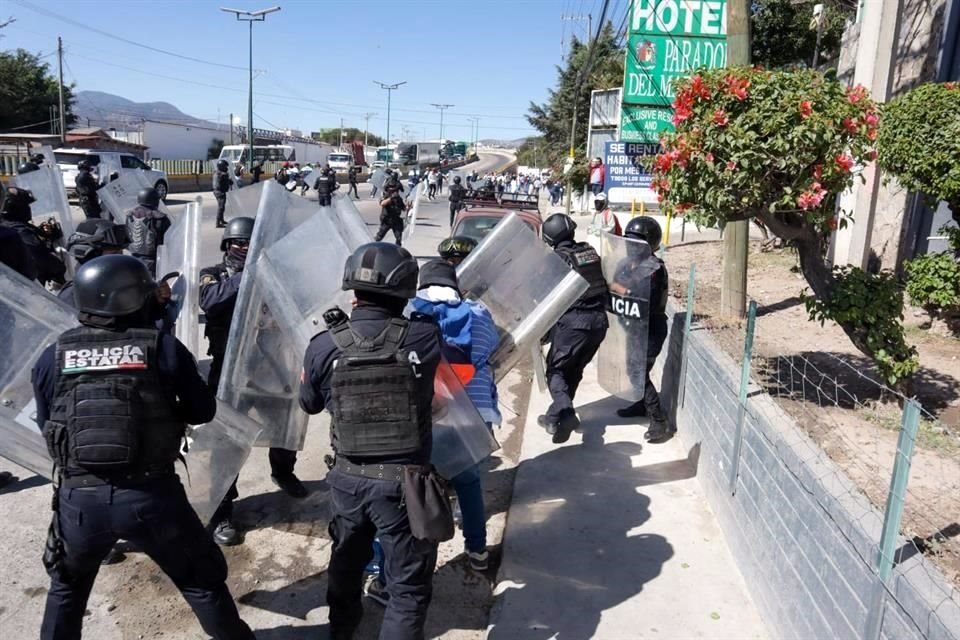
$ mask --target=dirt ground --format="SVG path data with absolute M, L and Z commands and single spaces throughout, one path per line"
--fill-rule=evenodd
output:
M 758 305 L 751 375 L 791 415 L 881 511 L 886 501 L 900 424 L 902 398 L 876 381 L 880 379 L 871 361 L 856 350 L 837 324 L 810 322 L 799 295 L 808 285 L 795 269 L 796 256 L 789 248 L 761 254 L 758 242 L 751 246 L 747 292 Z M 920 551 L 931 557 L 955 585 L 960 585 L 960 433 L 960 339 L 940 337 L 918 329 L 908 329 L 907 339 L 918 348 L 921 368 L 915 379 L 914 392 L 925 412 L 911 469 L 902 531 Z M 665 256 L 671 277 L 671 294 L 685 302 L 690 264 L 696 263 L 696 287 L 694 315 L 697 326 L 705 328 L 737 363 L 743 358 L 745 323 L 725 321 L 718 316 L 723 243 L 708 241 L 671 246 Z

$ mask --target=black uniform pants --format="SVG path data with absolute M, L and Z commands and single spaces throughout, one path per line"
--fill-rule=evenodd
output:
M 217 201 L 217 222 L 224 222 L 225 209 L 226 203 L 226 194 L 221 192 L 214 192 L 214 195 Z
M 424 638 L 424 627 L 427 611 L 432 595 L 432 580 L 437 558 L 438 545 L 413 538 L 406 511 L 402 504 L 402 487 L 399 482 L 369 479 L 345 474 L 335 469 L 327 475 L 332 516 L 329 529 L 333 545 L 328 571 L 327 601 L 330 608 L 331 631 L 337 633 L 354 629 L 359 624 L 363 611 L 361 599 L 364 570 L 373 556 L 372 543 L 377 535 L 384 552 L 384 564 L 389 602 L 384 615 L 379 636 L 381 640 L 419 640 Z
M 627 339 L 628 348 L 627 357 L 627 369 L 631 383 L 635 389 L 643 389 L 643 395 L 642 399 L 648 415 L 651 419 L 664 420 L 665 416 L 661 407 L 658 391 L 651 380 L 650 373 L 661 351 L 666 336 L 651 333 L 647 336 L 637 335 L 632 337 L 628 330 Z M 642 348 L 643 338 L 646 337 L 646 349 Z M 631 345 L 640 345 L 632 349 Z M 642 367 L 643 375 L 639 375 Z
M 41 640 L 79 640 L 88 599 L 102 561 L 118 539 L 128 540 L 154 560 L 175 584 L 196 615 L 205 633 L 218 640 L 253 639 L 252 631 L 241 619 L 226 584 L 227 564 L 221 551 L 213 542 L 188 502 L 179 478 L 171 475 L 133 488 L 121 488 L 110 485 L 78 488 L 61 488 L 59 511 L 65 555 L 59 566 L 49 571 L 51 579 L 41 630 Z
M 78 200 L 86 219 L 97 219 L 101 218 L 102 208 L 96 197 L 87 197 L 83 197 Z
M 395 241 L 398 246 L 402 245 L 402 237 L 404 226 L 404 222 L 402 217 L 397 216 L 395 217 L 385 217 L 381 218 L 381 223 L 378 231 L 375 237 L 375 241 L 380 242 L 388 231 L 392 231 L 395 237 Z
M 454 221 L 457 214 L 463 205 L 459 202 L 450 202 L 450 225 L 452 229 Z
M 332 199 L 330 193 L 326 194 L 318 194 L 318 200 L 319 206 L 330 206 Z
M 428 186 L 428 198 L 433 199 L 436 195 L 437 189 L 437 185 L 434 183 L 429 183 Z
M 546 372 L 548 387 L 553 400 L 546 413 L 549 419 L 558 420 L 562 411 L 574 409 L 573 402 L 585 368 L 594 357 L 606 334 L 606 325 L 601 321 L 591 327 L 591 323 L 579 323 L 573 326 L 566 324 L 561 320 L 551 331 L 551 344 L 546 361 Z
M 357 184 L 356 182 L 350 182 L 349 187 L 347 194 L 348 198 L 351 193 L 354 193 L 355 198 L 359 200 L 360 198 L 358 193 Z

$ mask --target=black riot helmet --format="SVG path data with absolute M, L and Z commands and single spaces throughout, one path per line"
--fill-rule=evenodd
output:
M 229 165 L 228 160 L 222 159 L 217 162 L 216 166 L 219 171 L 225 172 L 229 169 Z
M 575 231 L 577 227 L 576 223 L 568 216 L 562 213 L 555 213 L 549 217 L 543 222 L 541 231 L 544 241 L 554 247 L 561 242 L 567 240 L 573 240 Z
M 359 246 L 347 260 L 345 264 L 342 289 L 372 293 L 405 300 L 415 296 L 417 288 L 419 269 L 417 261 L 406 249 L 390 243 L 374 242 Z
M 654 252 L 659 248 L 662 237 L 662 231 L 658 222 L 654 219 L 648 216 L 640 216 L 632 219 L 626 226 L 623 233 L 624 237 L 637 240 L 644 240 Z
M 117 317 L 128 316 L 141 310 L 153 296 L 158 287 L 145 264 L 134 256 L 116 255 L 106 255 L 91 260 L 78 268 L 74 281 L 74 294 L 78 310 L 93 315 L 107 317 Z
M 457 259 L 461 260 L 467 257 L 472 250 L 478 245 L 475 239 L 464 236 L 452 236 L 441 241 L 438 247 L 438 254 L 445 260 Z
M 89 219 L 79 224 L 74 234 L 68 239 L 67 250 L 81 265 L 103 255 L 105 251 L 119 253 L 129 245 L 130 240 L 125 226 L 103 219 Z
M 17 175 L 21 175 L 35 171 L 39 170 L 39 164 L 32 160 L 22 163 L 18 166 L 17 171 Z
M 82 159 L 77 163 L 77 167 L 79 171 L 88 171 L 92 170 L 95 165 L 88 159 Z
M 15 222 L 29 222 L 32 217 L 30 206 L 36 200 L 30 190 L 17 187 L 11 187 L 7 189 L 0 215 L 3 219 Z
M 138 192 L 137 201 L 141 205 L 151 209 L 158 209 L 160 202 L 160 197 L 155 188 L 149 187 L 145 187 Z
M 461 177 L 459 176 L 455 176 L 453 179 L 453 183 L 456 184 L 460 184 L 461 182 Z
M 220 246 L 221 251 L 226 251 L 228 242 L 232 240 L 244 240 L 249 242 L 252 236 L 254 225 L 254 219 L 249 217 L 238 217 L 230 220 L 227 226 L 224 230 Z

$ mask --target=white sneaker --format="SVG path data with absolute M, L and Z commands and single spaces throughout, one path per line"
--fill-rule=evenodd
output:
M 386 589 L 385 585 L 381 584 L 378 575 L 372 575 L 367 581 L 364 588 L 364 594 L 372 600 L 385 607 L 388 605 L 390 597 Z

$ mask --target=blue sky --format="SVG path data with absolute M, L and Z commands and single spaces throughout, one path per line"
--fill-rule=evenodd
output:
M 247 117 L 247 25 L 218 9 L 223 6 L 251 11 L 279 4 L 283 10 L 254 25 L 254 69 L 264 70 L 255 77 L 254 126 L 269 128 L 295 128 L 307 131 L 344 124 L 364 128 L 363 113 L 373 112 L 369 130 L 384 135 L 386 127 L 386 93 L 372 82 L 408 82 L 392 95 L 391 133 L 408 126 L 412 137 L 439 135 L 439 113 L 430 103 L 454 104 L 444 115 L 444 137 L 469 138 L 469 116 L 480 116 L 480 137 L 511 139 L 533 134 L 524 117 L 529 100 L 542 101 L 555 79 L 555 68 L 573 31 L 582 39 L 587 28 L 583 22 L 561 20 L 561 14 L 599 14 L 601 0 L 427 0 L 401 1 L 219 0 L 12 0 L 2 3 L 0 18 L 15 17 L 16 22 L 3 30 L 2 49 L 22 48 L 51 55 L 45 58 L 56 71 L 56 37 L 63 36 L 65 51 L 65 81 L 76 83 L 77 89 L 111 92 L 138 102 L 168 101 L 192 116 L 226 123 L 230 112 Z M 160 49 L 238 69 L 223 68 L 155 52 L 97 33 L 88 27 Z M 625 10 L 626 0 L 610 3 Z

